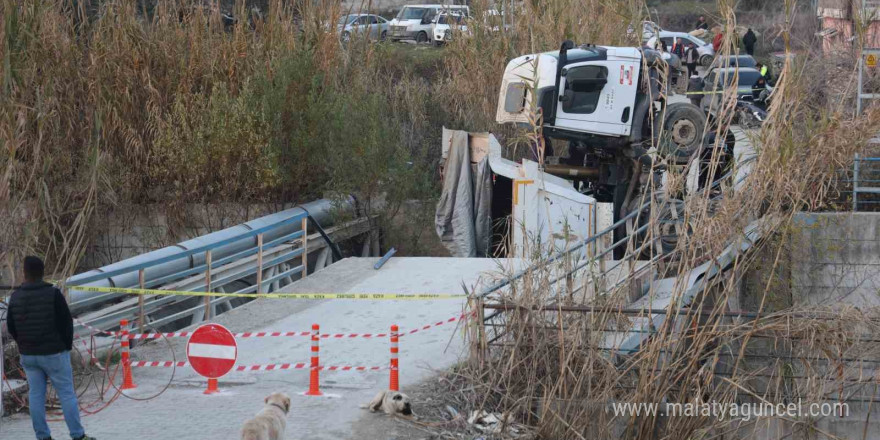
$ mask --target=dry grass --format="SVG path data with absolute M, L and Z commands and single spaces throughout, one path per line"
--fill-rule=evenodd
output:
M 432 91 L 414 72 L 404 71 L 390 78 L 385 71 L 394 54 L 359 38 L 343 48 L 334 25 L 341 12 L 338 2 L 271 2 L 258 15 L 239 0 L 232 9 L 236 23 L 225 22 L 219 7 L 183 0 L 158 2 L 41 0 L 32 2 L 1 0 L 0 5 L 0 146 L 0 213 L 6 218 L 0 239 L 0 260 L 9 265 L 26 253 L 44 254 L 59 276 L 74 272 L 84 248 L 94 237 L 87 233 L 96 217 L 103 218 L 118 205 L 154 203 L 163 206 L 168 217 L 180 216 L 186 204 L 302 202 L 328 195 L 357 193 L 365 202 L 381 193 L 390 193 L 389 213 L 406 198 L 429 199 L 437 153 L 426 147 L 439 130 L 438 114 L 429 103 Z
M 862 311 L 848 306 L 770 311 L 772 277 L 757 293 L 753 315 L 735 316 L 741 296 L 738 285 L 758 254 L 769 255 L 771 275 L 783 252 L 782 239 L 758 242 L 755 251 L 737 258 L 730 270 L 708 283 L 678 315 L 677 299 L 635 352 L 619 352 L 608 334 L 625 330 L 645 314 L 621 313 L 632 300 L 628 285 L 595 298 L 554 283 L 572 262 L 542 265 L 509 287 L 499 299 L 520 309 L 503 312 L 504 334 L 489 351 L 478 350 L 468 371 L 471 385 L 481 391 L 480 408 L 510 414 L 515 421 L 534 425 L 542 439 L 618 438 L 649 439 L 717 438 L 766 431 L 772 419 L 748 422 L 710 417 L 616 416 L 610 411 L 612 402 L 718 402 L 831 402 L 863 397 L 876 398 L 874 370 L 880 351 L 876 310 Z M 790 60 L 780 74 L 769 119 L 752 140 L 757 154 L 749 175 L 735 191 L 731 180 L 722 184 L 723 197 L 710 202 L 709 190 L 688 195 L 682 202 L 684 230 L 672 252 L 657 268 L 661 276 L 676 279 L 671 298 L 683 299 L 687 272 L 742 238 L 743 228 L 761 217 L 767 221 L 766 238 L 784 234 L 794 213 L 822 209 L 832 202 L 839 171 L 851 167 L 854 154 L 864 150 L 871 135 L 880 129 L 880 111 L 856 117 L 837 95 L 818 99 L 816 78 L 808 75 L 819 61 L 803 58 L 798 64 Z M 809 432 L 827 435 L 812 417 L 788 422 L 796 437 Z M 720 0 L 718 5 L 728 30 L 736 25 L 732 1 Z M 726 96 L 722 120 L 732 117 L 732 94 Z M 565 312 L 563 306 L 594 307 L 592 312 Z M 651 220 L 657 220 L 664 198 L 650 209 Z M 672 175 L 669 180 L 673 188 L 684 177 Z M 850 71 L 841 84 L 852 84 L 854 77 Z M 476 345 L 487 341 L 472 333 Z M 728 35 L 724 51 L 733 46 Z M 487 327 L 489 338 L 499 335 Z M 793 1 L 785 4 L 792 12 Z

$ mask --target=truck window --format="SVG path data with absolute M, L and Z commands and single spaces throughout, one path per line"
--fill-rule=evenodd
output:
M 608 72 L 607 68 L 603 66 L 582 66 L 569 69 L 565 76 L 565 87 L 563 101 L 563 112 L 573 114 L 591 114 L 596 110 L 602 90 L 607 82 Z
M 519 82 L 515 83 L 509 84 L 505 97 L 505 103 L 504 108 L 506 112 L 515 113 L 522 111 L 525 105 L 525 95 L 527 88 L 525 83 Z

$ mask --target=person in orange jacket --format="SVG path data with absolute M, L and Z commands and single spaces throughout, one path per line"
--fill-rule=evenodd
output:
M 712 43 L 713 49 L 716 53 L 720 50 L 722 42 L 723 42 L 723 33 L 719 32 L 715 36 Z

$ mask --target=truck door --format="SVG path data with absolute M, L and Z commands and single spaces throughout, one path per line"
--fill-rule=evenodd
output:
M 555 125 L 557 128 L 610 136 L 629 136 L 631 128 L 633 112 L 638 84 L 638 74 L 640 67 L 638 60 L 625 60 L 621 61 L 591 61 L 567 65 L 562 72 Z

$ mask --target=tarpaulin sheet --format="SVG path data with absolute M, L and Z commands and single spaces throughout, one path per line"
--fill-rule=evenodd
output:
M 474 165 L 471 160 L 468 132 L 449 130 L 443 129 L 445 163 L 442 193 L 438 203 L 435 218 L 436 231 L 442 242 L 455 257 L 488 257 L 492 231 L 491 224 L 492 173 L 486 156 Z

